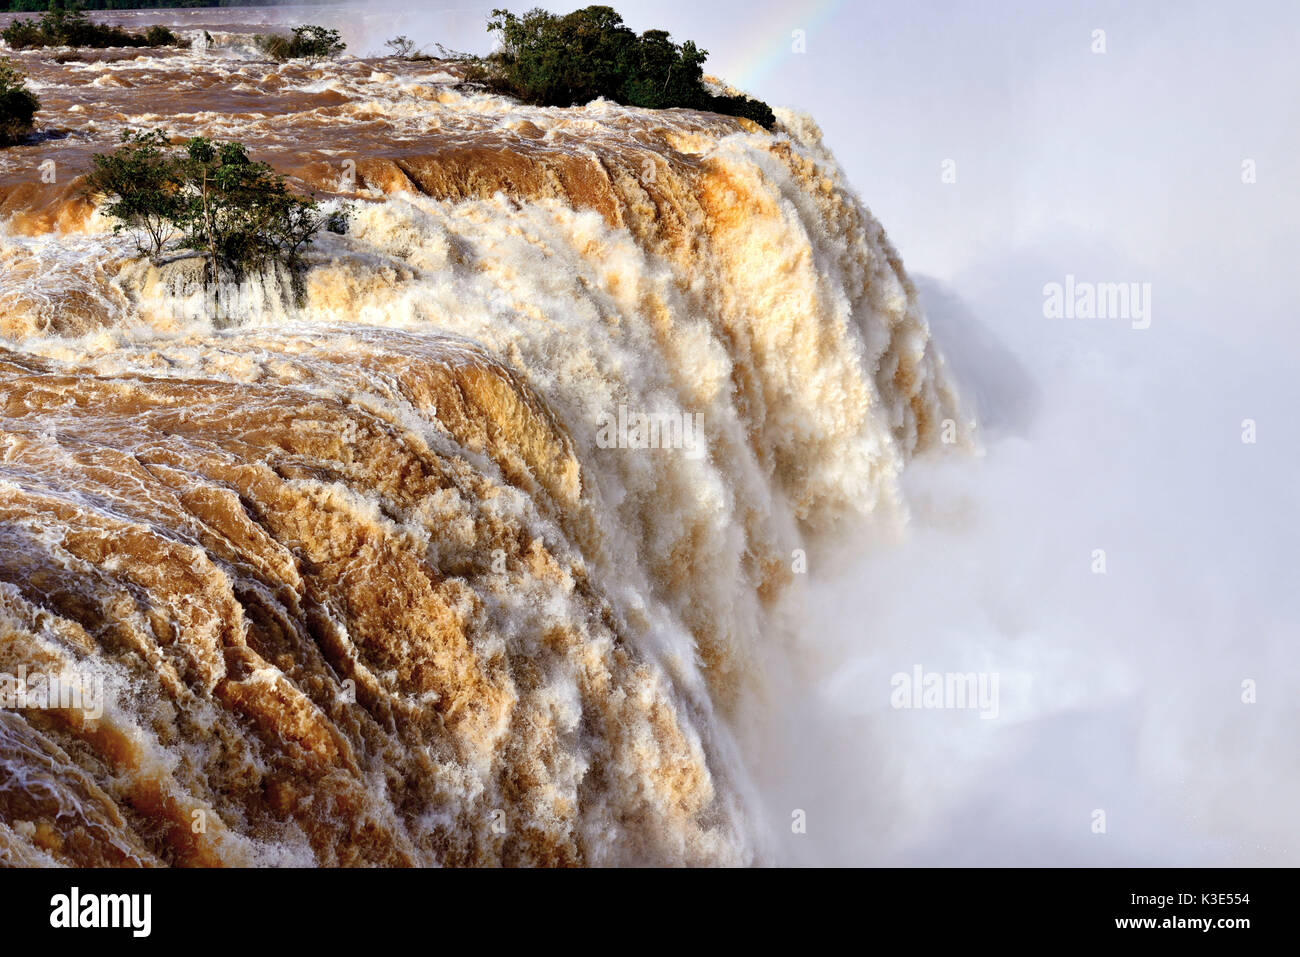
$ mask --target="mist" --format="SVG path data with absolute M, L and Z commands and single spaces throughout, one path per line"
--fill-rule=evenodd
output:
M 840 863 L 1093 865 L 1293 864 L 1300 837 L 1293 810 L 1300 795 L 1293 543 L 1297 511 L 1293 295 L 1295 86 L 1288 55 L 1300 19 L 1292 6 L 1157 5 L 1137 12 L 1099 4 L 1068 13 L 997 6 L 964 12 L 885 4 L 871 31 L 826 30 L 827 45 L 864 44 L 815 112 L 867 202 L 887 226 L 918 284 L 936 341 L 982 424 L 983 455 L 976 461 L 915 462 L 905 479 L 912 520 L 901 540 L 863 538 L 864 556 L 812 575 L 809 632 L 823 637 L 810 717 L 796 717 L 791 754 L 806 754 L 781 798 L 810 804 L 807 835 L 783 839 L 793 860 Z M 1002 711 L 995 721 L 967 712 L 893 710 L 889 676 L 920 664 L 928 671 L 999 673 Z M 1044 287 L 1070 275 L 1083 281 L 1151 284 L 1153 320 L 1145 330 L 1124 319 L 1045 319 Z M 1091 53 L 1094 28 L 1106 29 L 1107 52 Z M 942 182 L 942 160 L 955 159 L 956 183 Z M 778 67 L 760 92 L 773 97 Z

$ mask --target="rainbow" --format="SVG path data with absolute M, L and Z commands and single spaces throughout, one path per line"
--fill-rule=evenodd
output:
M 745 31 L 751 38 L 746 49 L 727 64 L 726 80 L 740 89 L 751 89 L 761 84 L 768 74 L 791 54 L 792 32 L 797 29 L 804 30 L 809 42 L 850 0 L 812 0 L 801 8 L 774 10 L 761 26 L 756 24 Z

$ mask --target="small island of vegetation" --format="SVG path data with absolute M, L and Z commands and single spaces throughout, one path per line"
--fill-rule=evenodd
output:
M 487 29 L 500 37 L 500 49 L 485 58 L 473 58 L 470 78 L 531 104 L 562 107 L 582 105 L 602 97 L 624 105 L 653 109 L 686 108 L 746 118 L 769 130 L 775 126 L 775 115 L 766 103 L 744 96 L 720 95 L 710 91 L 703 80 L 703 65 L 709 54 L 690 41 L 675 44 L 667 31 L 649 30 L 639 35 L 624 25 L 622 18 L 612 7 L 595 5 L 561 16 L 537 8 L 519 16 L 501 8 L 493 11 Z
M 90 20 L 80 5 L 65 6 L 63 0 L 50 0 L 49 8 L 39 20 L 17 19 L 0 32 L 0 37 L 14 50 L 51 47 L 95 48 L 184 46 L 184 42 L 165 26 L 152 26 L 143 33 L 133 33 L 120 27 L 96 23 Z
M 0 58 L 0 146 L 8 146 L 18 142 L 33 131 L 35 115 L 40 107 L 39 99 L 27 89 L 25 76 L 15 68 L 9 60 Z
M 304 25 L 293 28 L 291 37 L 278 34 L 257 36 L 257 46 L 273 59 L 280 62 L 296 59 L 315 61 L 333 58 L 345 50 L 347 45 L 342 41 L 339 31 L 316 25 Z
M 302 255 L 322 228 L 339 233 L 346 232 L 350 209 L 325 214 L 314 199 L 291 192 L 282 176 L 265 163 L 252 160 L 243 144 L 195 137 L 174 146 L 165 130 L 124 131 L 121 145 L 114 153 L 94 155 L 94 168 L 84 183 L 89 194 L 108 198 L 103 211 L 117 221 L 115 232 L 128 231 L 134 238 L 138 253 L 158 265 L 169 250 L 196 251 L 205 258 L 203 282 L 208 285 L 273 273 L 280 266 L 296 277 L 302 266 Z
M 677 45 L 665 30 L 649 30 L 639 35 L 626 26 L 612 7 L 595 5 L 561 16 L 536 8 L 520 16 L 503 9 L 493 10 L 486 29 L 498 36 L 499 48 L 487 56 L 456 53 L 436 44 L 437 56 L 426 52 L 403 34 L 384 43 L 392 57 L 409 61 L 452 60 L 460 66 L 467 83 L 538 106 L 565 107 L 582 106 L 601 98 L 625 105 L 653 109 L 685 108 L 746 118 L 771 131 L 777 119 L 768 104 L 746 96 L 714 93 L 704 81 L 703 65 L 709 54 L 689 40 Z

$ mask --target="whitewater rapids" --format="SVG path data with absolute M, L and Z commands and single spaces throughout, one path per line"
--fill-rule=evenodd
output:
M 234 35 L 186 52 L 104 53 L 60 64 L 41 51 L 15 55 L 44 104 L 42 140 L 0 153 L 0 672 L 59 675 L 105 688 L 102 716 L 77 708 L 0 710 L 0 862 L 79 865 L 761 864 L 790 809 L 766 807 L 749 771 L 762 757 L 739 734 L 747 709 L 799 706 L 769 699 L 764 668 L 796 647 L 800 617 L 793 582 L 805 552 L 860 517 L 902 512 L 896 482 L 909 458 L 970 433 L 899 258 L 806 117 L 782 111 L 775 136 L 744 121 L 684 111 L 652 113 L 600 102 L 578 110 L 535 109 L 459 88 L 453 65 L 353 59 L 317 66 L 264 63 Z M 243 291 L 235 313 L 209 319 L 183 284 L 185 263 L 144 265 L 80 189 L 78 178 L 127 126 L 238 139 L 329 204 L 356 204 L 348 236 L 325 235 L 312 250 L 300 308 L 270 282 Z M 706 453 L 602 446 L 597 424 L 619 410 L 701 416 Z

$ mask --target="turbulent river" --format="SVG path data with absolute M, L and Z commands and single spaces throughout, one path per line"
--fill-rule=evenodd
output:
M 460 88 L 453 64 L 369 58 L 281 66 L 257 57 L 239 11 L 119 15 L 129 24 L 170 20 L 195 41 L 192 50 L 11 53 L 43 103 L 37 140 L 0 152 L 0 673 L 55 678 L 84 693 L 80 706 L 0 709 L 0 860 L 11 864 L 208 865 L 746 864 L 773 861 L 772 833 L 789 826 L 790 808 L 770 807 L 753 775 L 765 756 L 752 717 L 788 707 L 772 677 L 815 636 L 802 633 L 798 579 L 809 558 L 864 518 L 902 512 L 896 480 L 911 457 L 969 433 L 900 260 L 805 116 L 783 111 L 774 136 L 744 121 L 684 111 L 646 112 L 600 102 L 578 110 L 537 109 Z M 78 177 L 130 127 L 239 140 L 329 207 L 347 201 L 357 210 L 348 235 L 324 234 L 310 250 L 300 306 L 272 282 L 251 283 L 218 313 L 185 283 L 185 261 L 147 265 L 85 194 Z M 685 448 L 641 448 L 627 422 L 685 423 Z

